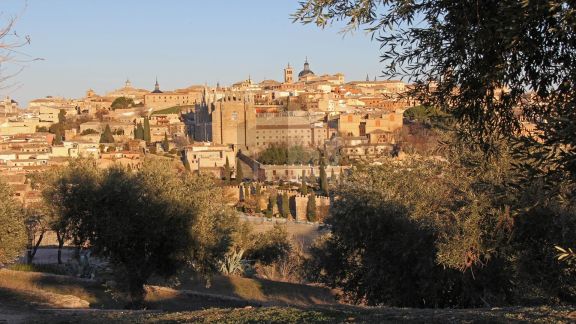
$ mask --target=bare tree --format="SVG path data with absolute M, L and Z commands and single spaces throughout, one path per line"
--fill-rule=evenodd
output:
M 43 60 L 40 58 L 36 58 L 22 51 L 22 48 L 30 44 L 31 40 L 30 35 L 19 35 L 15 29 L 16 23 L 27 7 L 27 1 L 25 1 L 22 11 L 17 15 L 7 17 L 0 13 L 0 89 L 14 88 L 19 84 L 15 83 L 7 83 L 7 81 L 17 75 L 26 67 L 28 63 L 39 60 Z

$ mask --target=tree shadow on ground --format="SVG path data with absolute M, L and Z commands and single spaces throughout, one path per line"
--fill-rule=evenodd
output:
M 196 277 L 190 276 L 182 279 L 178 288 L 179 289 L 196 291 L 200 293 L 231 297 L 250 302 L 266 305 L 284 305 L 305 306 L 331 304 L 335 304 L 335 299 L 329 289 L 305 285 L 282 282 L 260 279 L 217 275 L 211 278 L 209 287 L 206 286 L 206 281 Z

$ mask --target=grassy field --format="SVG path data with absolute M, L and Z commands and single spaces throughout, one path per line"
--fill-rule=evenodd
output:
M 570 323 L 576 322 L 576 308 L 558 307 L 472 309 L 411 309 L 382 307 L 370 308 L 341 305 L 335 303 L 328 290 L 316 287 L 242 278 L 217 276 L 213 278 L 211 288 L 206 288 L 198 281 L 182 282 L 178 290 L 157 286 L 147 286 L 147 311 L 133 311 L 121 310 L 126 301 L 97 282 L 67 276 L 0 269 L 0 322 L 47 323 L 98 323 L 107 322 L 134 323 L 188 323 L 192 322 L 213 323 L 427 323 Z
M 151 114 L 179 114 L 180 112 L 189 108 L 193 108 L 193 106 L 189 105 L 185 105 L 187 106 L 176 106 L 168 108 L 163 109 L 161 110 L 155 111 Z

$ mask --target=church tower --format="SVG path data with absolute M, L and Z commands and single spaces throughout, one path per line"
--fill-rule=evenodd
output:
M 288 63 L 287 67 L 284 70 L 284 83 L 292 83 L 293 81 L 293 70 L 289 63 Z
M 159 83 L 157 77 L 156 79 L 154 92 L 153 90 L 152 93 L 163 93 L 160 89 Z

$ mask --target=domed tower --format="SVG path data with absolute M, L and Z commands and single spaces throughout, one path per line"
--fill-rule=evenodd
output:
M 309 64 L 306 57 L 306 59 L 304 64 L 304 68 L 298 75 L 299 81 L 302 81 L 310 78 L 315 76 L 314 72 L 310 70 Z

